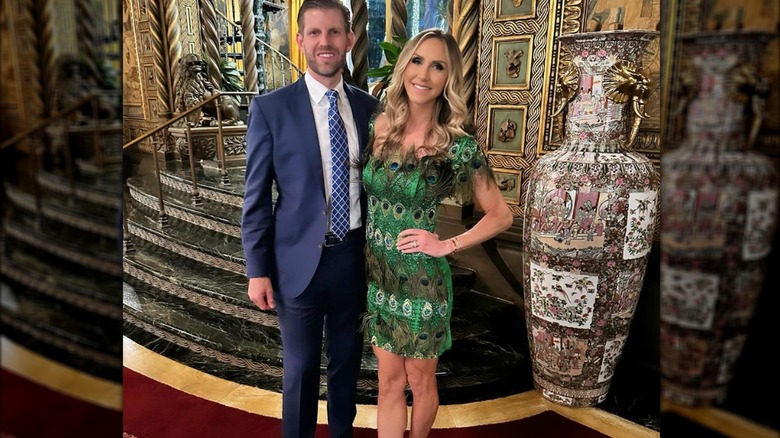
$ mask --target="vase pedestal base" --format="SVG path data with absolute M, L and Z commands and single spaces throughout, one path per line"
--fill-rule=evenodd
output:
M 572 407 L 592 407 L 602 402 L 606 399 L 609 389 L 609 382 L 603 385 L 592 389 L 576 389 L 568 388 L 558 385 L 546 380 L 538 375 L 534 374 L 534 383 L 535 387 L 542 395 L 546 399 L 556 403 Z
M 662 378 L 662 398 L 675 403 L 688 406 L 708 406 L 714 404 L 720 403 L 726 398 L 728 389 L 726 385 L 707 388 L 697 388 L 685 387 Z

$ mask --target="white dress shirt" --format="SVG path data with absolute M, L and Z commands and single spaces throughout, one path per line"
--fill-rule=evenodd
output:
M 325 94 L 329 89 L 314 79 L 307 71 L 304 77 L 308 90 L 314 117 L 321 154 L 325 192 L 330 206 L 332 177 L 332 161 L 330 147 L 330 138 L 328 118 L 329 101 Z M 346 130 L 349 150 L 350 163 L 355 163 L 359 161 L 359 153 L 358 134 L 351 108 L 349 101 L 345 93 L 343 80 L 342 78 L 334 89 L 338 92 L 338 109 Z M 358 168 L 351 167 L 349 188 L 350 198 L 350 229 L 355 229 L 361 226 L 360 196 L 361 180 Z

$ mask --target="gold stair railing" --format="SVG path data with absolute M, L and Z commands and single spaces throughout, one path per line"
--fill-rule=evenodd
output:
M 255 40 L 265 47 L 266 49 L 271 51 L 270 59 L 271 63 L 271 74 L 270 79 L 272 82 L 272 86 L 268 87 L 269 74 L 267 74 L 266 61 L 266 54 L 263 50 L 260 62 L 263 64 L 263 83 L 265 86 L 265 90 L 270 90 L 284 86 L 288 84 L 288 78 L 286 73 L 289 69 L 289 82 L 292 82 L 294 78 L 302 77 L 303 72 L 293 61 L 271 45 L 264 41 L 259 37 L 255 35 Z M 228 24 L 236 29 L 241 30 L 240 26 L 234 22 L 226 15 L 217 9 L 215 12 Z M 280 73 L 280 78 L 277 78 L 277 65 Z
M 202 109 L 206 105 L 215 101 L 217 128 L 217 158 L 219 163 L 220 183 L 226 186 L 231 184 L 227 175 L 223 136 L 223 129 L 221 103 L 222 96 L 251 96 L 259 94 L 255 92 L 215 92 L 217 93 L 207 98 L 185 111 L 177 114 L 165 122 L 123 145 L 123 151 L 141 143 L 156 134 L 170 127 L 179 121 Z M 158 191 L 158 221 L 163 228 L 170 226 L 168 216 L 165 210 L 160 164 L 157 156 L 158 144 L 166 144 L 167 130 L 163 135 L 161 140 L 152 139 L 153 149 L 152 157 L 154 165 Z M 196 126 L 193 122 L 185 122 L 190 172 L 192 183 L 192 191 L 191 196 L 194 205 L 201 205 L 202 201 L 198 189 L 197 176 L 195 170 L 194 154 L 191 139 L 191 129 Z M 125 252 L 133 251 L 127 220 L 127 214 L 122 214 Z M 123 197 L 123 208 L 127 211 L 126 201 Z
M 62 150 L 64 157 L 65 171 L 69 186 L 72 201 L 75 194 L 75 174 L 68 132 L 69 122 L 65 119 L 90 102 L 92 105 L 92 123 L 91 128 L 94 128 L 92 140 L 92 149 L 96 163 L 101 170 L 103 169 L 103 154 L 101 142 L 101 121 L 99 115 L 99 105 L 100 93 L 91 93 L 50 116 L 26 129 L 0 144 L 0 151 L 19 144 L 24 143 L 29 154 L 29 167 L 33 197 L 35 201 L 36 217 L 34 222 L 35 227 L 39 227 L 42 216 L 42 195 L 38 179 L 38 174 L 43 164 L 38 151 L 38 147 L 30 142 L 30 136 L 40 134 L 47 127 L 58 120 L 63 128 L 62 136 L 64 143 Z M 116 128 L 117 132 L 122 128 Z

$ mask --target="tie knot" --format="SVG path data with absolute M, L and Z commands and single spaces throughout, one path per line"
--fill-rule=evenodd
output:
M 328 97 L 330 105 L 335 105 L 337 101 L 338 97 L 338 93 L 335 89 L 330 89 L 326 91 L 326 96 Z

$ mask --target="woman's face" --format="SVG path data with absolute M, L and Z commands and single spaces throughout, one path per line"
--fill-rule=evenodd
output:
M 427 38 L 417 48 L 405 69 L 403 76 L 404 87 L 411 104 L 428 104 L 434 102 L 442 93 L 448 78 L 450 67 L 447 61 L 447 52 L 445 42 L 437 38 Z

